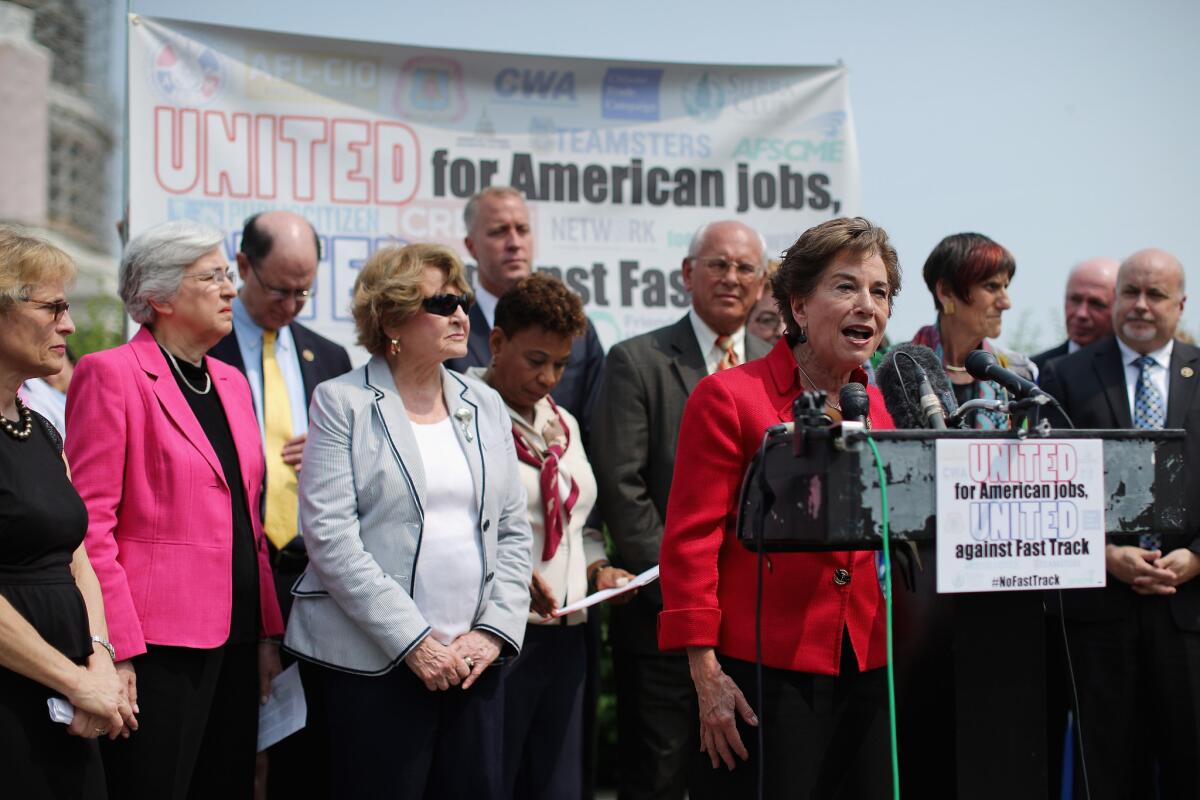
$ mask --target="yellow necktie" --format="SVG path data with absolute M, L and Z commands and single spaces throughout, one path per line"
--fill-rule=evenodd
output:
M 264 524 L 266 534 L 277 549 L 281 549 L 298 534 L 297 483 L 295 470 L 284 462 L 281 453 L 285 443 L 293 437 L 292 413 L 286 385 L 276 355 L 277 331 L 263 330 L 263 407 L 266 459 L 266 510 Z
M 737 354 L 734 348 L 732 337 L 723 335 L 718 337 L 715 343 L 717 347 L 723 351 L 722 357 L 717 366 L 717 371 L 728 369 L 738 365 L 739 361 Z

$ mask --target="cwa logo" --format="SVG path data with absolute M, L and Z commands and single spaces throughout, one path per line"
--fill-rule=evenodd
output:
M 573 105 L 577 102 L 575 80 L 575 72 L 567 70 L 519 69 L 515 67 L 506 67 L 497 72 L 494 79 L 494 89 L 497 99 L 501 102 L 538 105 L 559 104 Z
M 225 84 L 224 70 L 217 55 L 212 49 L 197 42 L 171 35 L 152 55 L 149 73 L 154 90 L 165 101 L 176 106 L 199 106 L 208 104 L 218 96 Z
M 681 98 L 685 111 L 692 117 L 700 121 L 711 121 L 717 119 L 725 105 L 725 91 L 719 79 L 706 71 L 700 75 L 684 83 Z
M 395 89 L 394 104 L 398 112 L 406 117 L 429 122 L 456 122 L 466 114 L 467 103 L 463 87 L 462 67 L 458 62 L 447 58 L 431 56 L 419 56 L 404 63 Z

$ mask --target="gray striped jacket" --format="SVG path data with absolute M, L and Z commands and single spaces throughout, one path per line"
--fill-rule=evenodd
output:
M 317 386 L 311 401 L 308 436 L 299 479 L 300 513 L 309 566 L 291 590 L 295 600 L 287 626 L 285 647 L 295 655 L 330 667 L 363 674 L 381 674 L 395 667 L 431 630 L 412 599 L 415 576 L 419 568 L 427 481 L 438 477 L 426 475 L 411 425 L 386 361 L 376 356 L 364 366 Z M 483 586 L 472 627 L 492 632 L 507 643 L 505 656 L 520 650 L 528 614 L 532 536 L 526 513 L 526 496 L 519 476 L 509 417 L 501 397 L 485 383 L 442 369 L 443 389 L 457 438 L 465 453 L 474 479 L 483 554 Z

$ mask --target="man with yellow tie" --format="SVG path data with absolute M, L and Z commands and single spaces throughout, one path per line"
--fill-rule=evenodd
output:
M 286 621 L 291 605 L 290 588 L 306 567 L 307 559 L 298 525 L 297 472 L 301 467 L 307 428 L 307 405 L 317 384 L 351 370 L 348 351 L 294 320 L 316 293 L 320 240 L 312 226 L 302 217 L 291 212 L 273 211 L 254 215 L 246 221 L 237 260 L 242 287 L 233 303 L 233 329 L 209 354 L 238 368 L 247 376 L 262 431 L 267 470 L 263 515 L 280 606 Z M 308 701 L 308 725 L 270 749 L 269 797 L 327 796 L 326 748 L 323 739 L 323 709 L 316 678 L 310 678 L 301 663 L 302 679 Z
M 674 465 L 677 439 L 686 401 L 698 382 L 708 375 L 768 354 L 770 344 L 746 332 L 746 321 L 762 290 L 767 264 L 766 245 L 760 233 L 738 221 L 720 221 L 703 226 L 696 232 L 681 267 L 683 281 L 691 296 L 691 308 L 677 322 L 615 344 L 606 357 L 602 388 L 593 420 L 593 445 L 589 452 L 599 489 L 599 508 L 614 542 L 617 565 L 637 574 L 657 564 Z M 685 655 L 658 651 L 657 619 L 663 600 L 656 584 L 643 588 L 629 604 L 612 608 L 609 631 L 616 680 L 620 774 L 618 792 L 621 798 L 683 798 L 686 787 L 686 767 L 699 744 L 697 700 Z

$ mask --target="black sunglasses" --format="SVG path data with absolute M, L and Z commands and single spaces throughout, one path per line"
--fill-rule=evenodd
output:
M 422 299 L 422 306 L 428 312 L 435 315 L 447 317 L 452 315 L 457 307 L 461 307 L 465 315 L 469 312 L 474 302 L 474 297 L 471 293 L 461 294 L 441 293 Z

